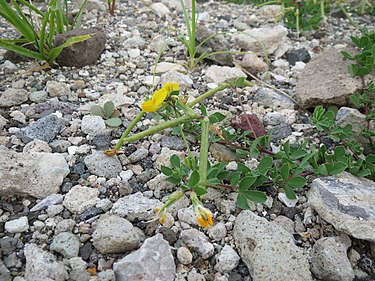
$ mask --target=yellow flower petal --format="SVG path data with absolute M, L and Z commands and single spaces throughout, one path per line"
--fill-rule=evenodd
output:
M 157 106 L 156 108 L 154 101 L 152 100 L 147 100 L 142 103 L 141 107 L 144 112 L 155 112 L 158 108 Z
M 177 83 L 165 82 L 164 84 L 164 88 L 167 90 L 168 94 L 169 94 L 174 91 L 179 91 L 179 84 Z
M 197 221 L 199 226 L 204 227 L 211 227 L 213 224 L 213 220 L 211 211 L 203 207 L 200 207 L 197 214 Z
M 152 101 L 154 102 L 155 106 L 160 106 L 164 101 L 167 97 L 168 95 L 168 91 L 167 93 L 166 89 L 163 88 L 157 91 L 153 94 Z

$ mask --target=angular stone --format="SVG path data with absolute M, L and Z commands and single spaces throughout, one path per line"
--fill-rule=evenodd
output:
M 130 221 L 134 221 L 135 219 L 144 220 L 148 220 L 152 219 L 155 215 L 153 209 L 159 205 L 161 201 L 154 199 L 150 199 L 144 196 L 141 192 L 137 192 L 137 193 L 121 198 L 113 205 L 112 212 L 122 217 L 124 217 Z
M 35 139 L 41 140 L 47 143 L 51 142 L 57 135 L 62 127 L 62 123 L 60 119 L 54 114 L 49 115 L 44 117 L 31 124 L 24 128 L 21 128 L 16 134 L 17 137 L 21 139 L 25 144 Z
M 217 161 L 229 162 L 234 161 L 237 159 L 236 154 L 226 146 L 218 143 L 214 143 L 210 145 L 209 150 L 209 151 L 212 155 Z
M 283 109 L 294 109 L 295 105 L 292 99 L 291 99 L 268 88 L 260 87 L 256 92 L 253 97 L 253 101 L 258 102 L 258 104 L 262 105 L 267 108 L 271 108 L 275 110 L 276 111 Z
M 302 106 L 306 108 L 312 108 L 318 105 L 335 105 L 342 106 L 347 104 L 349 97 L 362 87 L 360 79 L 351 77 L 348 71 L 348 66 L 353 62 L 348 60 L 344 60 L 339 50 L 331 48 L 331 49 L 326 50 L 313 58 L 300 73 L 296 88 L 296 100 Z
M 172 281 L 174 280 L 176 271 L 173 257 L 168 242 L 164 240 L 161 234 L 158 234 L 150 238 L 146 239 L 140 249 L 126 256 L 114 264 L 113 268 L 117 281 L 148 281 L 155 280 Z
M 116 178 L 118 175 L 122 170 L 122 166 L 120 160 L 115 156 L 110 157 L 105 155 L 102 151 L 95 151 L 90 155 L 86 156 L 84 160 L 85 164 L 90 172 L 90 173 L 94 174 L 98 176 L 102 176 L 108 178 Z
M 77 257 L 78 255 L 80 243 L 78 237 L 72 233 L 68 232 L 61 232 L 53 238 L 53 240 L 50 246 L 50 250 L 53 251 L 57 252 L 61 254 L 65 257 L 68 258 Z
M 5 230 L 10 233 L 18 233 L 26 231 L 29 229 L 28 218 L 25 216 L 23 216 L 19 218 L 14 220 L 9 221 L 5 223 Z
M 183 230 L 180 235 L 180 238 L 182 242 L 186 243 L 189 247 L 195 251 L 200 254 L 203 259 L 206 259 L 214 255 L 214 247 L 209 241 L 208 243 L 208 238 L 201 232 L 196 229 L 189 229 L 187 230 Z
M 304 254 L 302 249 L 297 247 L 293 242 L 292 235 L 274 223 L 269 222 L 264 218 L 259 217 L 250 211 L 245 210 L 241 212 L 236 219 L 234 227 L 233 236 L 235 240 L 237 249 L 248 268 L 253 281 L 264 281 L 262 280 L 273 281 L 288 280 L 299 281 L 301 280 L 308 281 L 313 281 L 309 268 L 308 259 Z
M 93 244 L 97 250 L 98 249 L 100 253 L 105 254 L 123 253 L 129 251 L 136 249 L 140 244 L 141 238 L 138 232 L 129 221 L 123 218 L 116 216 L 112 215 L 100 221 L 97 226 L 92 236 L 93 238 Z
M 26 259 L 25 278 L 28 281 L 37 281 L 46 280 L 63 281 L 68 278 L 68 274 L 63 263 L 56 262 L 56 257 L 52 254 L 45 251 L 40 248 L 35 244 L 26 244 L 24 250 L 25 255 Z
M 184 90 L 190 89 L 193 84 L 193 82 L 191 78 L 188 75 L 184 74 L 181 73 L 175 70 L 171 70 L 165 73 L 161 76 L 161 81 L 163 85 L 166 82 L 173 82 L 178 83 L 181 91 L 186 91 Z
M 375 198 L 375 183 L 370 180 L 362 178 L 358 178 L 348 173 L 344 172 L 334 177 L 324 177 L 316 179 L 311 183 L 310 188 L 307 194 L 309 204 L 320 216 L 323 219 L 334 226 L 338 230 L 343 232 L 358 239 L 375 242 L 375 218 L 374 214 Z
M 0 99 L 0 107 L 10 107 L 16 105 L 22 104 L 28 100 L 28 93 L 26 90 L 22 89 L 16 89 L 10 88 L 8 89 L 7 89 L 1 94 Z
M 64 48 L 57 58 L 57 61 L 60 66 L 81 67 L 86 65 L 95 64 L 98 59 L 105 48 L 106 36 L 104 32 L 94 28 L 88 29 L 76 29 L 66 33 L 62 34 L 57 34 L 55 37 L 54 45 L 58 46 L 62 44 L 72 37 L 77 36 L 92 34 L 92 37 L 84 41 L 76 43 L 66 48 Z
M 85 115 L 82 119 L 81 128 L 84 133 L 89 135 L 94 136 L 98 135 L 103 134 L 106 128 L 106 125 L 102 117 L 98 116 Z
M 65 207 L 71 212 L 76 213 L 80 213 L 86 210 L 86 209 L 95 205 L 98 197 L 99 195 L 99 191 L 95 188 L 84 187 L 82 186 L 77 185 L 72 188 L 66 195 L 63 202 L 64 207 Z
M 47 91 L 50 97 L 59 97 L 66 96 L 70 95 L 71 92 L 70 87 L 68 84 L 62 82 L 52 81 L 47 81 L 46 86 Z
M 354 272 L 352 268 L 349 260 L 347 256 L 347 249 L 348 247 L 333 237 L 329 237 L 320 239 L 314 244 L 313 249 L 311 253 L 311 270 L 317 278 L 327 281 L 352 281 L 354 277 Z
M 223 273 L 230 272 L 239 265 L 240 258 L 236 252 L 231 246 L 227 245 L 225 245 L 219 254 L 215 257 L 217 261 L 215 268 L 218 271 Z
M 157 2 L 159 3 L 153 3 L 150 7 L 153 11 L 158 17 L 163 17 L 171 13 L 170 12 L 170 11 L 167 6 L 166 7 L 163 3 Z
M 59 187 L 62 183 L 64 178 L 69 174 L 69 167 L 63 155 L 46 153 L 17 153 L 8 149 L 3 146 L 0 146 L 0 183 L 0 195 L 11 196 L 11 195 L 30 196 L 38 198 L 43 198 L 59 191 Z
M 161 62 L 157 64 L 155 70 L 155 74 L 162 74 L 167 72 L 171 70 L 175 70 L 181 72 L 186 72 L 186 71 L 182 65 L 174 63 L 166 62 Z
M 205 73 L 206 81 L 211 82 L 218 84 L 226 82 L 232 82 L 236 80 L 237 78 L 242 77 L 246 78 L 247 76 L 240 68 L 234 67 L 222 66 L 212 65 L 207 69 Z
M 12 279 L 10 272 L 1 259 L 0 260 L 0 280 L 5 281 L 11 281 Z
M 64 196 L 61 194 L 52 194 L 50 195 L 49 195 L 36 204 L 35 206 L 30 209 L 30 212 L 33 212 L 41 210 L 46 208 L 51 205 L 62 203 Z
M 286 28 L 282 25 L 278 25 L 272 28 L 257 28 L 246 30 L 240 34 L 234 36 L 236 43 L 240 48 L 246 51 L 250 51 L 255 52 L 272 54 L 279 46 L 283 44 L 285 40 L 288 33 Z

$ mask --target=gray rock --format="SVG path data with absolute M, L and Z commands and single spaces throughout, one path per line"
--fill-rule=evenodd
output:
M 111 269 L 103 271 L 102 271 L 97 274 L 97 277 L 98 281 L 116 281 L 116 279 L 114 271 Z
M 362 114 L 359 110 L 353 108 L 345 107 L 341 107 L 338 111 L 336 117 L 336 123 L 342 127 L 348 124 L 352 124 L 352 128 L 353 136 L 354 140 L 361 144 L 364 147 L 369 147 L 369 139 L 362 136 L 361 135 L 362 130 L 367 127 L 366 115 Z M 371 121 L 369 130 L 375 131 L 375 121 Z M 372 142 L 375 143 L 375 135 L 372 139 Z
M 169 14 L 170 14 L 170 11 L 167 6 L 166 7 L 163 3 L 157 2 L 159 3 L 152 3 L 150 7 L 155 14 L 159 17 L 164 17 Z
M 71 212 L 76 213 L 80 213 L 87 209 L 87 208 L 91 207 L 95 205 L 98 197 L 99 195 L 99 191 L 95 188 L 93 188 L 85 187 L 77 185 L 72 188 L 65 196 L 63 203 L 64 207 L 65 207 Z
M 135 163 L 141 160 L 147 156 L 148 154 L 148 150 L 144 148 L 139 148 L 128 157 L 128 159 L 130 163 Z
M 173 189 L 176 185 L 166 180 L 167 176 L 166 176 L 163 174 L 158 174 L 158 175 L 149 181 L 148 180 L 147 185 L 150 190 L 169 190 Z
M 46 85 L 46 89 L 50 97 L 56 97 L 69 96 L 71 92 L 70 87 L 68 84 L 62 82 L 52 81 L 47 81 Z
M 48 93 L 47 92 L 42 90 L 43 91 L 39 91 L 31 92 L 29 95 L 30 102 L 31 101 L 37 103 L 45 101 L 48 97 Z
M 0 146 L 0 171 L 1 169 L 0 178 L 0 195 L 4 195 L 8 196 L 12 195 L 31 196 L 38 198 L 43 198 L 59 191 L 59 187 L 62 183 L 64 178 L 69 174 L 69 167 L 64 157 L 58 154 L 42 153 L 17 153 L 8 149 L 3 146 Z
M 118 175 L 122 170 L 122 166 L 120 160 L 115 156 L 110 157 L 105 155 L 102 151 L 94 151 L 92 154 L 87 156 L 84 160 L 85 164 L 90 172 L 90 173 L 94 174 L 98 176 L 102 176 L 108 178 L 116 178 Z
M 51 205 L 62 203 L 63 201 L 64 196 L 61 194 L 53 194 L 49 195 L 43 199 L 32 208 L 31 207 L 30 212 L 33 212 L 41 210 L 46 208 Z
M 96 136 L 102 134 L 106 129 L 106 125 L 103 119 L 99 116 L 86 115 L 82 118 L 81 129 L 84 133 L 92 136 Z
M 293 101 L 287 97 L 274 91 L 273 90 L 268 88 L 260 87 L 255 93 L 253 98 L 253 102 L 257 102 L 258 104 L 262 105 L 267 108 L 271 108 L 276 111 L 278 110 L 285 109 L 294 109 L 295 105 Z
M 117 281 L 126 281 L 130 280 L 135 281 L 152 281 L 157 280 L 170 281 L 174 280 L 176 271 L 173 257 L 168 242 L 163 239 L 161 234 L 158 234 L 150 238 L 146 239 L 140 249 L 126 256 L 114 264 L 113 268 Z
M 77 257 L 78 255 L 80 243 L 78 237 L 72 233 L 68 232 L 62 232 L 60 233 L 54 237 L 52 242 L 50 246 L 50 250 L 53 251 L 57 252 L 61 254 L 65 257 L 68 258 Z
M 177 250 L 177 258 L 180 263 L 185 265 L 189 265 L 191 262 L 192 264 L 193 256 L 188 248 L 184 247 L 179 247 Z
M 246 78 L 248 76 L 239 68 L 235 67 L 221 66 L 213 65 L 209 67 L 208 67 L 205 73 L 205 80 L 208 82 L 212 82 L 218 84 L 235 81 L 237 78 L 242 77 Z
M 294 228 L 294 221 L 289 218 L 285 216 L 279 215 L 281 216 L 278 216 L 271 222 L 274 223 L 281 227 L 288 232 L 288 233 L 293 234 L 295 233 Z
M 52 149 L 53 152 L 62 153 L 67 151 L 68 147 L 72 146 L 71 145 L 71 143 L 69 141 L 65 140 L 55 140 L 51 142 L 50 141 L 49 145 Z
M 10 107 L 15 105 L 19 105 L 27 101 L 28 99 L 28 93 L 27 91 L 23 89 L 18 89 L 11 88 L 7 89 L 1 94 L 0 99 L 0 107 Z
M 7 60 L 1 65 L 1 69 L 4 70 L 5 73 L 13 73 L 18 69 L 16 65 L 10 61 L 8 60 Z
M 186 148 L 185 143 L 181 138 L 174 136 L 163 136 L 161 141 L 161 145 L 164 147 L 168 147 L 169 149 L 176 150 L 182 150 Z
M 116 253 L 122 253 L 130 251 L 135 249 L 139 247 L 141 240 L 141 238 L 138 232 L 129 221 L 123 218 L 113 215 L 108 217 L 101 220 L 98 224 L 92 236 L 93 238 L 93 244 L 98 251 L 103 254 Z
M 227 234 L 227 230 L 224 223 L 220 222 L 218 222 L 212 227 L 208 229 L 208 234 L 210 238 L 216 241 L 220 241 L 221 239 L 225 238 Z
M 52 151 L 52 149 L 46 142 L 36 139 L 25 145 L 25 146 L 23 149 L 23 153 L 38 152 L 44 152 L 51 153 Z
M 166 82 L 174 82 L 179 84 L 179 87 L 181 91 L 186 91 L 184 90 L 190 89 L 193 84 L 193 82 L 191 78 L 188 75 L 184 74 L 181 73 L 175 70 L 171 70 L 161 76 L 161 83 L 163 84 Z
M 251 68 L 249 69 L 254 70 L 257 72 L 264 72 L 268 70 L 268 66 L 267 63 L 264 62 L 262 58 L 260 58 L 257 54 L 253 53 L 249 53 L 251 54 L 245 54 L 241 62 L 240 63 L 241 66 L 245 68 Z
M 347 249 L 348 247 L 333 237 L 329 237 L 327 238 L 323 238 L 317 241 L 316 242 L 311 253 L 311 270 L 316 277 L 322 280 L 329 281 L 352 281 L 354 277 L 354 272 L 352 268 L 349 260 L 347 256 Z
M 180 238 L 182 242 L 186 243 L 189 247 L 195 251 L 200 254 L 200 255 L 203 259 L 207 259 L 212 256 L 213 256 L 214 252 L 214 247 L 209 241 L 208 243 L 208 238 L 201 232 L 196 229 L 189 229 L 187 230 L 183 230 L 180 235 Z
M 88 65 L 95 64 L 105 48 L 106 36 L 104 32 L 94 28 L 88 29 L 77 29 L 61 34 L 56 34 L 54 44 L 56 46 L 60 45 L 70 38 L 76 36 L 91 34 L 92 37 L 82 42 L 76 43 L 66 48 L 64 48 L 57 58 L 57 61 L 60 66 L 81 67 Z
M 340 106 L 345 105 L 348 103 L 349 96 L 352 95 L 361 88 L 361 83 L 360 79 L 351 77 L 348 71 L 348 67 L 352 62 L 348 60 L 344 60 L 339 50 L 331 48 L 322 52 L 313 58 L 300 73 L 296 88 L 296 99 L 300 105 L 306 108 L 312 108 L 318 105 L 332 105 L 332 104 Z
M 182 208 L 178 210 L 178 220 L 181 222 L 183 222 L 193 226 L 198 226 L 198 221 L 197 223 L 196 215 L 193 209 L 193 207 L 191 204 L 190 206 L 186 208 Z
M 263 120 L 265 125 L 271 125 L 273 126 L 281 124 L 286 122 L 286 120 L 285 116 L 278 112 L 267 112 L 264 117 Z
M 142 38 L 139 36 L 134 36 L 126 40 L 125 41 L 123 44 L 126 49 L 137 48 L 141 49 L 141 50 L 145 48 L 146 46 L 146 41 Z
M 20 218 L 6 222 L 4 227 L 7 232 L 12 233 L 18 233 L 27 231 L 29 229 L 28 218 L 25 216 L 20 217 Z
M 273 127 L 272 140 L 276 142 L 277 141 L 281 139 L 285 138 L 291 135 L 292 133 L 292 131 L 291 126 L 286 123 L 282 123 Z
M 5 281 L 11 281 L 12 279 L 10 272 L 1 259 L 0 260 L 0 280 Z
M 285 40 L 288 33 L 286 28 L 280 24 L 275 27 L 269 28 L 257 28 L 246 30 L 242 33 L 234 36 L 237 45 L 242 49 L 246 51 L 258 52 L 261 53 L 272 54 L 279 46 L 283 44 Z
M 171 70 L 175 70 L 184 73 L 186 72 L 185 68 L 180 64 L 173 63 L 167 62 L 159 62 L 156 66 L 155 70 L 155 74 L 162 74 L 167 72 Z
M 267 220 L 256 215 L 250 211 L 242 211 L 236 219 L 233 232 L 233 236 L 235 240 L 237 249 L 248 268 L 253 281 L 261 281 L 266 280 L 271 281 L 288 280 L 292 281 L 313 280 L 309 268 L 309 264 L 307 258 L 304 254 L 302 249 L 297 247 L 294 243 L 291 235 L 283 229 L 275 224 L 267 221 Z
M 8 121 L 6 118 L 4 118 L 0 113 L 0 129 L 3 129 L 6 125 Z
M 225 245 L 218 255 L 215 256 L 216 261 L 217 261 L 215 266 L 214 268 L 218 271 L 223 273 L 230 272 L 239 265 L 240 258 L 236 252 L 231 246 L 227 245 Z
M 375 198 L 373 195 L 375 191 L 375 186 L 374 182 L 363 178 L 358 178 L 348 173 L 344 172 L 334 177 L 324 177 L 316 179 L 311 183 L 310 188 L 307 194 L 309 204 L 320 216 L 324 220 L 333 225 L 336 229 L 341 231 L 358 239 L 375 242 L 375 219 L 373 207 L 375 204 Z
M 218 143 L 214 143 L 210 145 L 209 150 L 209 151 L 216 160 L 222 162 L 227 162 L 236 161 L 237 159 L 235 153 L 226 146 Z
M 16 238 L 9 237 L 5 237 L 1 239 L 0 240 L 0 245 L 3 255 L 7 255 L 15 251 L 17 246 L 17 243 L 20 241 Z
M 54 114 L 49 115 L 44 117 L 31 124 L 24 128 L 21 128 L 16 134 L 17 137 L 21 139 L 25 144 L 35 139 L 39 139 L 48 143 L 54 139 L 60 131 L 62 127 L 62 123 L 60 119 Z
M 154 199 L 150 199 L 144 196 L 141 192 L 137 192 L 137 193 L 121 198 L 113 205 L 112 212 L 122 217 L 124 217 L 130 221 L 134 221 L 135 219 L 144 220 L 149 220 L 153 218 L 155 214 L 153 210 L 161 201 Z
M 28 281 L 38 281 L 43 280 L 48 281 L 52 280 L 57 281 L 63 281 L 68 278 L 68 274 L 65 268 L 63 263 L 57 262 L 55 256 L 45 251 L 40 248 L 35 244 L 26 244 L 24 249 L 24 253 L 26 258 L 25 279 Z

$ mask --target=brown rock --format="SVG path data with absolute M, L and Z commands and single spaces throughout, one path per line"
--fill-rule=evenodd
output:
M 54 47 L 63 44 L 67 40 L 72 37 L 81 35 L 92 34 L 93 36 L 87 40 L 82 42 L 76 43 L 64 49 L 57 58 L 57 61 L 60 66 L 81 67 L 86 65 L 95 64 L 98 59 L 100 55 L 104 50 L 106 41 L 106 36 L 103 31 L 93 28 L 88 29 L 79 29 L 75 30 L 62 34 L 57 35 L 54 42 Z

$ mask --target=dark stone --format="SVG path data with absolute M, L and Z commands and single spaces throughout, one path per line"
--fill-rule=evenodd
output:
M 281 139 L 285 138 L 292 134 L 292 130 L 290 126 L 291 125 L 285 124 L 287 123 L 283 123 L 278 125 L 273 128 L 272 140 L 276 142 L 277 141 Z
M 62 186 L 61 188 L 61 192 L 64 193 L 68 193 L 73 186 L 74 185 L 70 182 L 65 182 Z
M 302 49 L 298 49 L 286 54 L 286 58 L 290 65 L 294 65 L 297 63 L 295 62 L 301 61 L 305 63 L 309 62 L 311 59 L 311 57 L 309 53 L 305 48 L 300 48 Z
M 87 241 L 82 247 L 80 247 L 79 251 L 79 255 L 83 260 L 88 261 L 93 251 L 93 247 L 91 242 Z
M 82 67 L 88 65 L 95 64 L 98 59 L 105 48 L 106 36 L 103 31 L 93 28 L 88 29 L 81 29 L 73 30 L 69 32 L 63 34 L 59 34 L 55 36 L 54 46 L 58 46 L 62 44 L 72 37 L 77 36 L 92 34 L 92 37 L 86 40 L 72 45 L 66 48 L 64 48 L 57 58 L 57 61 L 60 66 L 78 67 Z
M 2 250 L 3 255 L 7 255 L 15 251 L 17 246 L 18 240 L 19 239 L 15 238 L 6 237 L 1 239 L 0 240 L 0 247 Z
M 18 53 L 11 51 L 6 51 L 4 55 L 4 60 L 8 60 L 14 63 L 26 62 L 29 61 L 33 60 L 32 58 L 25 56 L 22 55 Z M 27 49 L 35 52 L 39 52 L 33 44 L 28 44 L 20 43 L 15 45 L 21 45 L 21 44 Z
M 161 145 L 170 149 L 175 150 L 181 150 L 185 149 L 185 144 L 183 140 L 182 139 L 175 136 L 164 136 L 161 141 Z
M 36 113 L 37 114 L 41 114 L 46 111 L 51 110 L 51 112 L 59 111 L 60 112 L 64 115 L 70 115 L 74 112 L 78 111 L 78 106 L 74 104 L 65 102 L 50 100 L 48 100 L 48 101 L 36 104 L 37 105 L 32 105 L 32 107 Z
M 238 128 L 244 131 L 248 130 L 252 131 L 249 135 L 253 138 L 265 135 L 267 134 L 267 132 L 261 120 L 254 114 L 243 114 L 238 117 L 232 121 L 232 126 L 237 129 Z
M 144 158 L 143 158 L 138 162 L 143 168 L 144 169 L 146 170 L 151 169 L 154 167 L 153 161 L 152 161 L 151 157 L 146 157 Z
M 111 145 L 111 140 L 112 140 L 111 136 L 107 135 L 98 135 L 94 137 L 91 142 L 96 148 L 98 150 L 102 150 L 109 149 Z
M 138 182 L 142 184 L 146 183 L 147 182 L 159 174 L 158 173 L 155 169 L 147 169 L 147 170 L 143 172 L 139 175 L 136 177 Z
M 164 227 L 160 227 L 159 232 L 159 233 L 163 235 L 163 237 L 170 245 L 174 245 L 177 241 L 178 237 L 177 233 L 176 233 L 172 230 L 170 228 Z
M 79 161 L 79 162 L 73 165 L 70 170 L 72 174 L 73 173 L 81 175 L 85 173 L 85 167 L 86 167 L 83 161 Z
M 78 215 L 77 220 L 79 222 L 89 219 L 98 215 L 102 213 L 102 210 L 93 206 L 94 207 L 90 207 L 87 209 L 82 213 Z
M 297 211 L 295 208 L 289 207 L 282 207 L 282 211 L 281 214 L 293 220 L 295 215 L 296 215 Z
M 25 143 L 27 143 L 35 139 L 39 139 L 48 143 L 54 139 L 59 132 L 62 127 L 62 123 L 60 119 L 55 115 L 52 114 L 42 118 L 17 132 L 16 135 L 19 138 Z

